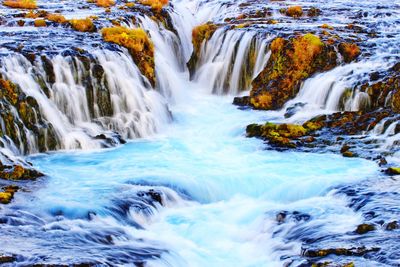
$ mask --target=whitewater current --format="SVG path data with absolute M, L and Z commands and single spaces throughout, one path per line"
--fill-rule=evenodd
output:
M 222 267 L 279 266 L 305 263 L 301 256 L 304 243 L 322 240 L 326 246 L 347 247 L 367 245 L 347 235 L 365 220 L 363 211 L 351 208 L 352 199 L 341 191 L 345 186 L 380 180 L 379 168 L 374 162 L 356 158 L 344 158 L 338 155 L 265 150 L 265 144 L 257 139 L 245 138 L 245 128 L 247 124 L 282 120 L 284 111 L 270 112 L 239 109 L 232 105 L 232 95 L 248 90 L 250 85 L 242 82 L 243 66 L 250 46 L 255 46 L 257 53 L 251 76 L 255 77 L 264 67 L 269 58 L 268 45 L 275 34 L 260 35 L 250 32 L 219 29 L 207 44 L 202 44 L 202 59 L 198 64 L 196 74 L 191 78 L 185 64 L 191 56 L 191 29 L 212 19 L 221 21 L 237 12 L 238 3 L 229 5 L 227 1 L 173 1 L 174 9 L 169 11 L 179 36 L 145 16 L 138 18 L 138 23 L 149 32 L 156 49 L 157 90 L 150 90 L 125 50 L 114 52 L 98 50 L 90 51 L 105 71 L 112 93 L 115 113 L 106 120 L 96 112 L 96 123 L 92 123 L 85 102 L 85 91 L 81 84 L 74 82 L 72 62 L 60 56 L 52 60 L 58 68 L 51 101 L 44 98 L 32 76 L 32 69 L 40 68 L 17 56 L 8 57 L 1 72 L 21 86 L 25 93 L 36 96 L 43 112 L 54 125 L 61 142 L 58 152 L 39 154 L 33 143 L 28 160 L 46 176 L 29 184 L 29 191 L 19 192 L 12 203 L 0 210 L 0 252 L 17 257 L 11 265 L 29 266 L 35 264 L 96 264 L 100 266 L 165 266 Z M 308 106 L 289 120 L 299 122 L 318 114 L 337 110 L 337 100 L 347 85 L 376 67 L 388 68 L 393 59 L 381 63 L 381 58 L 372 58 L 370 64 L 355 63 L 315 77 L 306 82 L 296 99 L 286 105 L 308 100 Z M 100 134 L 104 129 L 118 131 L 129 143 L 114 148 L 100 149 L 101 145 L 87 136 Z M 349 260 L 335 259 L 341 263 L 355 261 L 361 266 L 385 266 L 371 259 L 349 257 Z M 312 98 L 307 90 L 320 88 L 319 97 Z M 357 110 L 357 100 L 346 104 L 349 110 Z M 285 223 L 280 222 L 279 213 L 288 217 Z M 229 70 L 223 62 L 233 62 Z M 334 7 L 344 3 L 336 1 Z M 19 148 L 11 148 L 15 154 Z

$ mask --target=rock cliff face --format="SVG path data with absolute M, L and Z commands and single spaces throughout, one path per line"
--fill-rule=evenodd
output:
M 271 53 L 271 57 L 265 69 L 257 76 L 253 82 L 250 97 L 250 104 L 257 109 L 264 109 L 273 110 L 281 108 L 287 101 L 297 95 L 300 88 L 301 83 L 306 79 L 317 72 L 321 72 L 329 70 L 336 66 L 337 62 L 337 56 L 333 45 L 326 44 L 316 35 L 309 33 L 298 37 L 291 38 L 287 40 L 279 37 L 273 40 L 270 46 Z

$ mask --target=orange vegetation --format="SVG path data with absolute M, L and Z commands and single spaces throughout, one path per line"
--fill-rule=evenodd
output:
M 96 5 L 100 7 L 110 7 L 115 5 L 115 1 L 113 0 L 96 0 Z
M 3 5 L 13 8 L 31 9 L 33 9 L 37 8 L 37 5 L 36 0 L 5 0 L 4 2 L 3 0 Z
M 199 54 L 200 47 L 204 40 L 209 40 L 217 29 L 217 25 L 208 23 L 206 24 L 200 25 L 196 27 L 192 30 L 192 42 L 194 47 L 194 51 Z
M 104 28 L 101 30 L 104 41 L 111 42 L 120 45 L 128 49 L 134 60 L 143 74 L 148 78 L 153 85 L 155 84 L 154 59 L 154 46 L 147 34 L 143 29 L 130 29 L 125 27 L 117 26 L 116 27 Z
M 286 11 L 286 15 L 292 17 L 301 17 L 303 15 L 303 11 L 301 6 L 293 6 L 289 7 Z
M 357 44 L 351 43 L 341 43 L 339 46 L 339 51 L 342 55 L 346 63 L 350 62 L 359 56 L 361 52 L 359 46 L 358 48 Z
M 70 20 L 70 23 L 73 29 L 74 29 L 81 32 L 93 32 L 95 31 L 95 27 L 91 19 L 89 18 L 85 18 L 87 19 L 74 19 Z
M 64 23 L 68 22 L 66 18 L 63 15 L 55 13 L 53 14 L 48 14 L 46 17 L 47 20 L 58 23 Z
M 151 6 L 152 9 L 158 11 L 160 11 L 164 6 L 168 4 L 169 1 L 167 0 L 139 0 L 140 3 L 144 5 Z
M 34 22 L 34 26 L 37 27 L 46 27 L 47 25 L 45 20 L 43 19 L 36 19 Z

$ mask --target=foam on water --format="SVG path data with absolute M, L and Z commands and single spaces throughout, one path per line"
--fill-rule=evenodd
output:
M 76 224 L 77 218 L 85 218 L 90 211 L 98 214 L 100 220 L 105 220 L 114 214 L 110 209 L 116 199 L 124 198 L 137 185 L 145 185 L 168 192 L 169 187 L 180 194 L 170 198 L 167 210 L 160 207 L 150 219 L 145 219 L 134 212 L 128 217 L 145 229 L 125 226 L 123 221 L 113 221 L 133 237 L 153 242 L 169 250 L 155 265 L 170 266 L 281 266 L 280 256 L 286 253 L 299 254 L 300 242 L 285 243 L 282 237 L 273 235 L 276 226 L 275 215 L 280 210 L 299 211 L 309 214 L 315 219 L 314 223 L 326 228 L 326 232 L 347 232 L 361 221 L 361 215 L 346 207 L 347 201 L 327 194 L 331 188 L 344 182 L 348 183 L 369 177 L 377 174 L 377 167 L 374 163 L 359 159 L 347 159 L 333 155 L 264 151 L 262 142 L 255 139 L 246 139 L 243 126 L 251 122 L 266 120 L 267 113 L 238 110 L 230 104 L 230 99 L 206 95 L 193 91 L 186 103 L 174 106 L 175 121 L 165 134 L 150 139 L 132 142 L 120 148 L 89 153 L 79 152 L 36 156 L 31 159 L 36 167 L 48 174 L 51 178 L 44 188 L 34 193 L 35 202 L 24 202 L 22 198 L 19 204 L 37 214 L 63 214 L 71 224 Z

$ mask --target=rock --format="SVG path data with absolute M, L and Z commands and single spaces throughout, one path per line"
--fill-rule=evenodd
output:
M 305 106 L 307 104 L 303 103 L 295 103 L 294 105 L 287 108 L 285 113 L 284 116 L 285 118 L 289 118 L 296 114 L 297 112 L 301 110 L 301 108 Z
M 234 97 L 233 104 L 234 105 L 241 106 L 241 107 L 245 106 L 249 106 L 250 104 L 250 100 L 249 96 L 244 96 L 242 97 Z
M 389 231 L 395 230 L 400 228 L 400 226 L 398 222 L 397 221 L 393 221 L 391 222 L 387 224 L 386 223 L 385 229 Z
M 350 43 L 340 43 L 339 46 L 339 51 L 343 57 L 344 61 L 347 63 L 348 63 L 356 59 L 361 53 L 360 48 L 356 45 L 358 44 Z
M 147 33 L 141 28 L 133 29 L 126 28 L 126 27 L 117 26 L 115 27 L 103 28 L 101 32 L 103 39 L 107 42 L 115 43 L 124 47 L 128 49 L 134 61 L 137 65 L 142 74 L 147 77 L 151 84 L 154 86 L 156 81 L 155 73 L 154 52 L 154 45 Z
M 20 189 L 19 188 L 18 186 L 5 186 L 0 193 L 0 203 L 3 204 L 9 204 L 12 200 L 14 196 L 15 192 L 16 192 Z M 1 255 L 0 257 L 0 263 L 1 261 Z
M 339 248 L 319 249 L 315 250 L 309 249 L 303 249 L 302 252 L 302 256 L 314 258 L 317 257 L 325 257 L 329 255 L 346 256 L 362 256 L 368 253 L 372 252 L 376 252 L 380 250 L 380 248 L 371 248 L 369 249 L 365 247 L 356 247 L 352 248 Z
M 88 18 L 84 18 L 86 19 L 73 19 L 69 21 L 70 24 L 73 29 L 80 32 L 95 32 L 96 30 L 96 28 L 94 24 L 93 23 L 92 19 Z
M 294 18 L 301 17 L 303 14 L 303 10 L 301 6 L 291 6 L 290 8 L 289 6 L 285 12 L 286 15 Z
M 316 35 L 310 33 L 290 39 L 278 38 L 273 40 L 270 46 L 271 52 L 271 56 L 266 67 L 254 80 L 252 84 L 252 89 L 250 93 L 250 102 L 253 107 L 257 109 L 275 110 L 280 108 L 290 99 L 297 95 L 300 86 L 303 81 L 314 73 L 328 70 L 332 68 L 336 65 L 336 53 L 333 46 L 326 44 Z
M 376 230 L 376 227 L 374 225 L 370 224 L 363 224 L 359 225 L 355 231 L 355 233 L 359 234 L 360 235 Z
M 0 264 L 11 263 L 17 260 L 15 256 L 11 255 L 6 255 L 0 254 Z
M 400 167 L 389 167 L 386 171 L 385 170 L 386 174 L 391 175 L 400 175 Z
M 343 157 L 351 158 L 352 157 L 356 157 L 356 156 L 353 152 L 349 151 L 346 151 L 342 153 Z
M 254 124 L 247 126 L 246 131 L 248 137 L 259 137 L 269 141 L 269 143 L 278 147 L 294 148 L 296 145 L 292 140 L 297 138 L 302 137 L 309 131 L 301 125 L 287 124 L 276 124 L 267 122 L 266 124 L 260 126 Z
M 317 8 L 313 7 L 312 7 L 308 10 L 307 15 L 310 17 L 315 17 L 320 15 L 321 14 L 321 10 Z
M 9 166 L 4 165 L 0 167 L 0 178 L 8 180 L 12 180 L 16 181 L 23 180 L 34 180 L 40 177 L 45 175 L 36 170 L 24 167 L 20 165 L 10 166 Z

